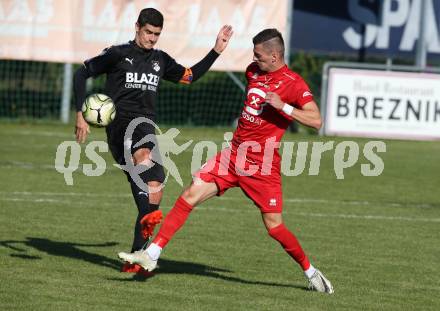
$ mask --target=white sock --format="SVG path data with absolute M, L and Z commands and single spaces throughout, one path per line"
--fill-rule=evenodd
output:
M 316 271 L 316 270 L 310 263 L 310 267 L 306 270 L 304 272 L 307 277 L 308 278 L 310 279 Z
M 161 253 L 162 249 L 161 247 L 154 243 L 151 243 L 146 250 L 147 253 L 152 260 L 158 260 L 159 257 Z

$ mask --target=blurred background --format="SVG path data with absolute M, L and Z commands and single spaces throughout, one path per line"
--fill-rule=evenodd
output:
M 216 34 L 221 25 L 228 23 L 234 26 L 235 34 L 228 49 L 219 59 L 210 73 L 190 88 L 165 82 L 162 86 L 157 111 L 159 124 L 169 125 L 232 126 L 239 114 L 244 96 L 244 81 L 243 72 L 252 59 L 252 37 L 264 28 L 275 27 L 283 32 L 287 45 L 286 56 L 290 67 L 306 79 L 324 113 L 327 99 L 321 97 L 327 87 L 324 65 L 328 61 L 350 62 L 350 69 L 358 64 L 376 64 L 365 69 L 393 70 L 402 65 L 411 67 L 398 70 L 421 72 L 435 72 L 440 62 L 440 1 L 426 0 L 344 0 L 327 2 L 306 0 L 248 1 L 185 1 L 69 0 L 47 1 L 27 0 L 21 1 L 1 0 L 0 8 L 0 118 L 4 120 L 51 120 L 65 123 L 72 122 L 72 73 L 83 61 L 100 53 L 104 47 L 134 39 L 134 23 L 141 8 L 153 6 L 162 11 L 165 17 L 164 29 L 158 45 L 185 66 L 192 66 L 213 46 Z M 89 81 L 87 93 L 102 92 L 104 83 L 104 77 Z M 433 95 L 432 102 L 439 98 L 438 93 Z M 428 129 L 439 127 L 432 123 Z M 439 76 L 434 76 L 437 84 Z

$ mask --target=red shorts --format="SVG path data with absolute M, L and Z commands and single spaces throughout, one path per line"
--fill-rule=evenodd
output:
M 194 175 L 204 181 L 210 183 L 214 182 L 218 188 L 218 196 L 222 195 L 227 189 L 235 187 L 240 187 L 247 197 L 248 196 L 263 213 L 282 213 L 282 194 L 281 177 L 279 167 L 275 167 L 265 174 L 261 172 L 261 165 L 256 162 L 244 159 L 238 160 L 235 152 L 231 152 L 231 149 L 225 149 L 207 161 Z

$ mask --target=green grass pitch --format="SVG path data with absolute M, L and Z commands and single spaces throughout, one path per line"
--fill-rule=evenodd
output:
M 307 176 L 309 160 L 304 173 L 295 177 L 283 177 L 285 223 L 298 237 L 311 260 L 333 283 L 336 293 L 331 296 L 308 291 L 306 281 L 299 268 L 268 235 L 264 228 L 258 211 L 239 189 L 232 189 L 220 198 L 215 198 L 197 208 L 164 251 L 155 277 L 140 279 L 119 272 L 118 251 L 129 251 L 136 209 L 123 173 L 114 167 L 109 153 L 102 154 L 108 163 L 105 175 L 87 178 L 79 169 L 73 175 L 74 186 L 65 185 L 63 176 L 54 169 L 55 155 L 58 145 L 64 140 L 73 140 L 72 125 L 41 124 L 35 125 L 2 122 L 0 130 L 0 310 L 400 310 L 440 310 L 440 142 L 386 141 L 387 152 L 380 155 L 386 166 L 381 176 L 364 178 L 361 173 L 361 164 L 368 163 L 362 154 L 356 165 L 344 171 L 345 179 L 337 180 L 333 168 L 333 152 L 323 153 L 319 176 Z M 220 144 L 227 129 L 182 128 L 177 142 L 212 140 Z M 167 185 L 161 208 L 166 214 L 183 188 L 172 179 Z M 186 185 L 190 180 L 191 151 L 173 157 Z M 287 134 L 283 141 L 341 141 L 345 139 Z M 104 130 L 94 129 L 89 139 L 105 140 Z M 349 139 L 357 142 L 362 149 L 368 139 Z M 80 164 L 92 163 L 84 155 L 84 144 Z

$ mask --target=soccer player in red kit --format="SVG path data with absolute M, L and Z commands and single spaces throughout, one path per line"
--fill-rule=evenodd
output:
M 321 127 L 321 115 L 308 86 L 300 76 L 288 68 L 284 60 L 284 43 L 281 33 L 275 29 L 265 29 L 253 38 L 254 48 L 254 62 L 249 65 L 246 71 L 247 85 L 247 97 L 230 147 L 221 151 L 207 162 L 195 175 L 193 182 L 182 194 L 166 217 L 157 235 L 147 249 L 131 253 L 119 253 L 119 257 L 127 262 L 139 264 L 148 271 L 154 270 L 162 250 L 184 223 L 194 207 L 216 195 L 222 195 L 228 188 L 239 187 L 251 199 L 260 210 L 263 222 L 270 236 L 281 244 L 285 251 L 300 265 L 309 281 L 310 288 L 320 292 L 333 293 L 333 287 L 320 271 L 312 266 L 297 239 L 282 222 L 282 192 L 280 166 L 281 158 L 278 151 L 280 141 L 290 122 L 294 119 L 307 126 L 318 129 Z

